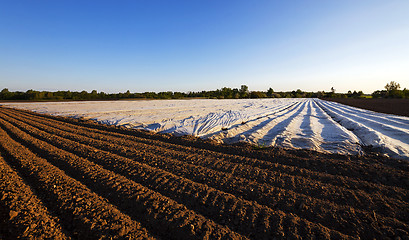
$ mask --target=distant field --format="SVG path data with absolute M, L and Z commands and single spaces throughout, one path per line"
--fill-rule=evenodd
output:
M 334 99 L 325 99 L 332 101 L 340 103 L 351 106 L 370 110 L 382 113 L 393 114 L 403 116 L 409 116 L 409 99 L 355 99 L 349 98 L 347 99 L 338 98 Z

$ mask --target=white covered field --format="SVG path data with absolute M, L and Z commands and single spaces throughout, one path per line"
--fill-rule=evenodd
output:
M 409 118 L 400 116 L 377 113 L 340 104 L 316 99 L 252 99 L 230 100 L 170 100 L 71 102 L 33 103 L 8 103 L 2 105 L 62 116 L 90 118 L 102 123 L 124 126 L 134 128 L 141 128 L 158 132 L 180 135 L 188 134 L 205 138 L 209 138 L 228 143 L 243 141 L 263 146 L 279 146 L 287 148 L 299 148 L 316 150 L 321 152 L 349 154 L 363 154 L 362 146 L 372 146 L 392 157 L 409 159 Z

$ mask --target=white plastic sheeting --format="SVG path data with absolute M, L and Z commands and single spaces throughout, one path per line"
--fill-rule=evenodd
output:
M 140 128 L 163 133 L 172 133 L 176 135 L 184 135 L 188 134 L 205 138 L 209 138 L 227 143 L 242 141 L 265 146 L 280 146 L 286 148 L 311 149 L 322 152 L 348 154 L 363 154 L 362 146 L 372 146 L 381 152 L 393 157 L 409 159 L 409 118 L 393 115 L 378 113 L 317 99 L 260 99 L 218 100 L 203 99 L 199 100 L 154 100 L 132 101 L 107 101 L 28 103 L 7 103 L 2 105 L 30 110 L 37 112 L 71 117 L 92 119 L 105 124 L 119 125 L 134 128 Z

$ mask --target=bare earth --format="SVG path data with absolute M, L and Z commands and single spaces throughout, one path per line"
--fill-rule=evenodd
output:
M 249 145 L 224 145 L 188 136 L 181 137 L 103 125 L 92 122 L 60 117 L 55 117 L 1 107 L 0 112 L 0 239 L 30 238 L 79 239 L 119 238 L 132 239 L 327 239 L 373 238 L 382 239 L 409 239 L 409 161 L 388 159 L 374 154 L 355 156 L 329 155 L 306 150 L 285 150 L 278 148 L 256 148 Z
M 405 116 L 409 116 L 409 99 L 357 99 L 349 98 L 345 99 L 341 98 L 334 99 L 324 99 L 355 107 L 366 109 L 377 112 Z

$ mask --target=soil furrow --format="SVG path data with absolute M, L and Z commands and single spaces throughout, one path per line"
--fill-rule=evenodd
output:
M 270 148 L 261 150 L 255 149 L 249 145 L 225 145 L 212 142 L 189 136 L 179 137 L 172 137 L 168 134 L 156 134 L 151 132 L 140 130 L 134 130 L 121 127 L 110 126 L 96 123 L 92 121 L 85 121 L 76 119 L 40 114 L 22 110 L 15 111 L 22 111 L 49 119 L 53 119 L 82 127 L 86 127 L 92 129 L 96 129 L 113 133 L 118 133 L 147 140 L 148 139 L 155 141 L 164 142 L 187 147 L 201 149 L 241 157 L 247 157 L 273 163 L 278 163 L 287 166 L 306 169 L 327 174 L 345 176 L 378 184 L 381 183 L 385 185 L 396 186 L 409 189 L 409 181 L 407 181 L 407 172 L 409 168 L 407 161 L 396 160 L 392 161 L 387 158 L 368 156 L 350 156 L 321 154 L 311 151 L 284 150 L 280 148 Z
M 19 238 L 32 239 L 43 239 L 47 238 L 62 239 L 70 239 L 71 237 L 64 231 L 59 223 L 59 219 L 52 215 L 47 208 L 18 174 L 18 173 L 11 168 L 0 155 L 0 239 L 15 239 Z
M 47 199 L 47 207 L 53 210 L 57 214 L 65 228 L 72 232 L 73 237 L 83 239 L 85 238 L 104 239 L 111 235 L 116 236 L 116 238 L 139 238 L 147 239 L 152 238 L 140 224 L 132 220 L 80 183 L 67 176 L 64 172 L 50 164 L 44 159 L 39 157 L 22 145 L 11 138 L 2 128 L 9 124 L 1 120 L 0 139 L 0 144 L 1 150 L 12 157 L 13 166 L 17 168 L 35 187 L 37 194 L 43 195 L 42 199 Z
M 245 234 L 256 239 L 274 236 L 279 237 L 286 236 L 297 233 L 306 236 L 319 236 L 325 238 L 330 237 L 345 238 L 337 232 L 322 227 L 318 227 L 315 223 L 311 223 L 291 214 L 285 214 L 280 211 L 275 212 L 268 208 L 246 201 L 238 199 L 234 196 L 210 189 L 193 182 L 183 182 L 182 178 L 174 176 L 174 178 L 179 178 L 180 181 L 171 179 L 171 175 L 167 173 L 168 177 L 167 184 L 162 187 L 170 186 L 162 190 L 168 190 L 177 191 L 171 196 L 175 196 L 189 204 L 196 197 L 195 202 L 201 204 L 202 212 L 212 214 L 216 217 L 222 213 L 228 217 L 222 216 L 217 220 L 223 221 L 230 226 L 240 231 L 244 231 Z M 156 186 L 154 182 L 148 183 L 155 180 L 160 175 L 159 171 L 148 167 L 138 172 L 132 172 L 132 170 L 125 167 L 123 173 L 131 172 L 130 176 L 134 176 L 151 186 Z M 107 164 L 122 166 L 122 164 L 118 164 L 121 157 L 117 156 L 111 159 L 108 158 L 109 153 L 100 152 L 101 155 L 99 159 L 103 160 Z M 61 150 L 48 146 L 42 151 L 51 151 L 47 153 L 52 155 Z M 288 222 L 292 223 L 295 221 L 301 223 L 294 226 L 290 225 L 276 226 L 276 222 Z M 232 200 L 235 206 L 242 205 L 239 209 L 237 206 L 233 212 L 229 211 Z M 72 154 L 63 154 L 61 153 L 57 155 L 69 155 L 71 159 L 79 158 Z M 73 172 L 80 172 L 80 168 L 86 160 L 81 160 L 81 165 Z M 58 137 L 48 136 L 53 139 L 51 141 L 55 143 L 59 141 Z M 88 146 L 82 146 L 77 143 L 76 149 L 86 148 Z M 90 156 L 93 152 L 91 148 L 86 155 Z M 201 196 L 209 200 L 204 203 Z M 149 169 L 152 174 L 148 177 Z M 282 228 L 284 231 L 276 231 Z M 89 166 L 83 167 L 88 170 Z M 74 162 L 68 165 L 76 164 Z M 71 145 L 75 145 L 74 141 Z M 64 141 L 59 143 L 64 144 Z M 92 170 L 93 173 L 97 170 Z M 54 149 L 52 151 L 47 149 Z M 201 209 L 196 207 L 195 209 Z
M 113 140 L 118 145 L 139 149 L 151 152 L 155 152 L 155 154 L 174 158 L 183 159 L 187 162 L 194 163 L 199 165 L 217 170 L 228 171 L 232 169 L 222 167 L 234 164 L 242 169 L 251 169 L 251 173 L 247 173 L 248 176 L 257 181 L 263 183 L 269 175 L 275 175 L 277 171 L 284 175 L 298 176 L 298 179 L 308 178 L 326 184 L 343 187 L 354 190 L 362 190 L 373 195 L 378 193 L 383 195 L 403 201 L 409 200 L 408 192 L 400 188 L 354 180 L 347 177 L 337 176 L 310 171 L 306 169 L 301 169 L 243 157 L 234 156 L 201 150 L 184 147 L 180 150 L 180 146 L 176 147 L 172 144 L 151 144 L 144 142 L 138 145 L 139 140 L 127 135 L 111 134 L 107 132 L 100 133 L 97 131 L 74 125 L 69 125 L 63 122 L 54 120 L 47 120 L 36 117 L 31 114 L 23 114 L 25 119 L 43 124 L 61 130 L 100 140 L 112 142 Z M 12 115 L 20 120 L 25 120 L 18 116 L 23 112 L 16 112 Z M 215 166 L 214 158 L 220 159 L 221 163 Z
M 368 194 L 361 191 L 354 191 L 343 189 L 336 189 L 330 185 L 329 186 L 309 181 L 302 178 L 292 178 L 281 173 L 272 172 L 274 175 L 263 172 L 258 169 L 241 168 L 238 164 L 234 165 L 218 160 L 209 161 L 205 164 L 191 161 L 191 159 L 184 156 L 178 158 L 187 160 L 193 164 L 188 164 L 172 159 L 178 162 L 169 167 L 171 160 L 170 156 L 162 157 L 160 161 L 154 161 L 155 158 L 159 158 L 159 156 L 150 152 L 145 151 L 139 145 L 132 148 L 124 148 L 121 144 L 113 145 L 115 138 L 108 143 L 84 137 L 79 137 L 73 134 L 69 134 L 65 132 L 56 130 L 48 130 L 70 139 L 102 149 L 117 153 L 123 156 L 135 159 L 146 159 L 143 162 L 155 167 L 165 168 L 168 171 L 175 173 L 175 169 L 181 169 L 176 174 L 180 175 L 183 170 L 183 176 L 191 179 L 195 181 L 191 176 L 196 176 L 196 178 L 203 182 L 203 176 L 219 176 L 219 179 L 231 179 L 229 172 L 233 171 L 238 178 L 254 179 L 253 175 L 264 177 L 261 180 L 269 179 L 263 183 L 269 183 L 275 181 L 273 186 L 285 189 L 294 190 L 303 190 L 302 194 L 310 196 L 320 196 L 320 198 L 326 197 L 330 200 L 337 200 L 336 204 L 347 205 L 361 209 L 366 209 L 371 212 L 375 211 L 379 214 L 388 216 L 392 212 L 397 212 L 400 216 L 394 216 L 404 220 L 408 214 L 406 211 L 391 211 L 391 209 L 405 209 L 407 204 L 376 193 Z M 250 189 L 259 189 L 261 188 L 249 181 L 245 186 L 251 186 L 245 191 L 240 191 L 241 195 L 250 200 L 257 200 L 260 204 L 271 203 L 271 199 L 266 200 L 254 199 L 253 194 Z M 208 168 L 211 164 L 219 170 L 222 169 L 225 174 L 217 172 L 215 173 L 206 169 L 198 167 L 198 165 L 206 165 Z M 217 188 L 221 183 L 215 182 L 205 183 Z M 36 123 L 30 123 L 39 127 L 43 130 L 47 130 L 47 127 L 40 126 Z M 198 173 L 192 174 L 187 170 L 192 168 Z M 323 208 L 328 209 L 325 205 L 332 205 L 324 203 Z M 401 192 L 404 196 L 405 191 Z
M 144 223 L 149 224 L 148 229 L 152 230 L 157 234 L 166 239 L 195 239 L 199 238 L 222 239 L 245 239 L 243 237 L 223 226 L 216 224 L 168 198 L 164 197 L 157 193 L 122 176 L 116 174 L 73 154 L 68 153 L 42 141 L 34 138 L 28 135 L 10 124 L 0 120 L 0 123 L 17 138 L 35 150 L 39 154 L 43 156 L 73 177 L 80 180 L 86 185 L 99 194 L 107 198 L 133 217 L 141 219 Z
M 268 193 L 269 197 L 263 199 L 264 204 L 273 202 L 274 206 L 279 206 L 284 209 L 291 211 L 295 211 L 303 216 L 311 216 L 319 222 L 325 225 L 341 228 L 339 225 L 346 229 L 353 229 L 351 224 L 356 224 L 356 219 L 365 219 L 366 222 L 374 222 L 374 217 L 372 213 L 370 214 L 349 208 L 341 208 L 320 202 L 315 201 L 313 199 L 306 197 L 301 198 L 279 190 L 275 190 L 265 186 L 255 186 L 250 181 L 249 184 L 250 187 L 254 188 L 254 192 L 247 189 L 244 190 L 240 189 L 239 190 L 247 193 L 243 196 L 252 196 L 250 197 L 261 195 L 259 191 L 261 189 Z M 111 163 L 115 163 L 113 168 L 122 168 L 120 173 L 131 177 L 133 176 L 146 175 L 138 180 L 143 182 L 149 170 L 141 170 L 135 172 L 135 168 L 131 171 L 132 167 L 128 167 L 129 163 L 121 158 L 114 156 L 110 162 Z M 100 159 L 107 159 L 110 154 L 108 153 L 94 153 L 92 149 L 79 150 L 83 146 L 79 146 L 74 150 L 70 150 L 86 157 L 97 158 L 96 156 L 101 155 Z M 228 188 L 228 186 L 248 186 L 248 185 L 242 182 L 225 183 L 222 179 L 231 179 L 231 176 L 223 176 L 212 185 L 221 185 Z M 397 226 L 401 226 L 403 225 L 392 221 L 389 219 L 385 219 L 378 215 L 378 219 L 385 225 L 390 225 L 396 228 Z M 215 173 L 202 174 L 199 172 L 185 172 L 186 176 L 192 175 L 197 176 L 201 176 L 197 179 L 201 180 L 208 175 L 214 177 Z M 195 197 L 191 190 L 182 189 L 183 191 L 176 192 L 171 194 L 178 196 L 182 196 L 186 191 L 193 196 L 193 197 L 187 195 L 187 200 Z M 147 177 L 153 180 L 157 178 L 166 178 L 166 175 L 156 174 L 157 170 L 151 170 L 151 177 Z M 162 186 L 160 181 L 157 181 L 150 185 L 150 186 L 158 188 L 159 187 L 166 187 L 169 182 L 164 183 Z M 330 214 L 337 213 L 337 215 L 344 216 L 338 222 L 331 218 Z M 366 234 L 375 234 L 377 230 L 367 226 Z M 167 168 L 182 170 L 187 167 L 171 166 Z M 279 201 L 277 198 L 272 198 L 272 196 L 280 196 L 284 194 L 284 200 Z M 57 137 L 50 141 L 56 143 L 59 141 Z M 317 220 L 316 217 L 321 215 L 325 215 Z M 166 189 L 161 191 L 170 191 Z M 98 160 L 99 162 L 105 160 Z

